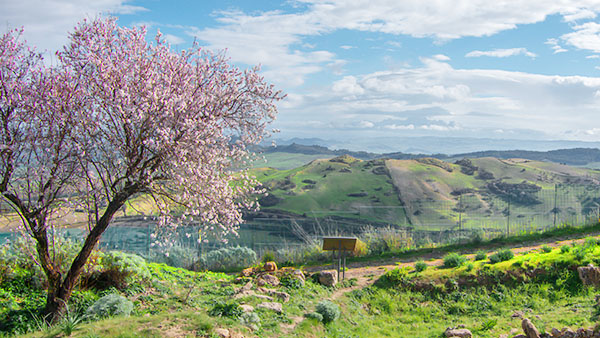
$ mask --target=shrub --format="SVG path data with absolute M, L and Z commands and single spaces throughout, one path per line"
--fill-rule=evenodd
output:
M 514 257 L 514 253 L 509 249 L 503 249 L 498 251 L 489 257 L 490 263 L 494 264 L 512 259 Z
M 147 267 L 146 262 L 142 257 L 134 254 L 118 251 L 111 251 L 101 256 L 101 270 L 94 273 L 89 282 L 90 285 L 100 289 L 106 289 L 112 287 L 122 290 L 134 284 L 149 280 L 151 276 L 150 272 Z
M 158 252 L 150 257 L 149 261 L 160 263 L 164 263 L 170 266 L 187 269 L 191 269 L 194 263 L 198 259 L 197 251 L 194 249 L 177 245 L 170 248 L 166 254 Z
M 209 315 L 223 317 L 238 318 L 244 313 L 242 309 L 238 303 L 234 302 L 225 302 L 217 301 L 211 310 L 208 311 Z
M 552 251 L 552 247 L 551 247 L 547 245 L 543 245 L 541 248 L 542 252 L 546 253 L 550 253 Z
M 457 253 L 449 253 L 443 257 L 443 266 L 449 268 L 459 267 L 459 266 L 463 265 L 466 261 L 466 257 L 461 255 Z
M 570 251 L 570 247 L 567 245 L 563 245 L 563 247 L 562 245 L 560 249 L 562 254 L 567 253 Z
M 299 289 L 303 287 L 304 283 L 301 279 L 290 275 L 285 275 L 280 278 L 280 285 L 281 285 L 289 289 Z
M 337 320 L 340 316 L 340 309 L 338 305 L 328 300 L 324 300 L 319 302 L 316 307 L 316 311 L 323 316 L 323 323 L 328 323 Z
M 86 315 L 93 318 L 104 318 L 114 316 L 121 316 L 119 315 L 129 316 L 133 308 L 133 303 L 126 298 L 114 293 L 105 296 L 99 299 L 91 306 L 86 310 Z
M 359 239 L 358 239 L 355 246 L 353 253 L 354 256 L 359 257 L 368 255 L 369 251 L 367 244 Z
M 420 260 L 422 261 L 417 261 L 415 264 L 415 271 L 417 272 L 421 272 L 427 269 L 428 266 L 424 261 Z
M 473 270 L 474 266 L 474 264 L 470 262 L 468 263 L 467 263 L 466 267 L 466 271 L 469 272 Z
M 324 317 L 323 316 L 321 313 L 317 312 L 312 312 L 304 314 L 304 317 L 310 319 L 315 319 L 320 322 L 323 322 Z
M 265 251 L 262 256 L 261 261 L 262 263 L 271 262 L 276 260 L 275 255 L 275 253 L 271 251 Z
M 224 270 L 241 268 L 253 265 L 257 260 L 257 255 L 251 248 L 236 246 L 238 247 L 223 248 L 209 252 L 206 254 L 202 255 L 194 265 L 194 270 Z
M 251 312 L 249 313 L 244 313 L 240 316 L 239 320 L 242 324 L 251 328 L 256 331 L 260 328 L 261 320 L 257 313 Z
M 477 251 L 474 258 L 474 261 L 478 261 L 485 260 L 487 257 L 486 253 L 483 251 Z

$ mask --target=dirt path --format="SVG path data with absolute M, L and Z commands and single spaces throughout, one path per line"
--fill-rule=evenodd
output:
M 442 259 L 446 252 L 432 252 L 421 255 L 405 258 L 395 258 L 393 257 L 375 261 L 361 262 L 352 262 L 347 264 L 347 269 L 345 275 L 346 279 L 356 279 L 352 286 L 338 289 L 332 294 L 331 299 L 336 299 L 351 291 L 363 288 L 373 284 L 376 280 L 386 272 L 400 266 L 408 266 L 413 267 L 416 262 L 421 260 L 426 261 L 429 266 L 439 266 L 443 263 Z M 600 232 L 565 236 L 531 242 L 524 244 L 500 245 L 492 245 L 481 248 L 467 250 L 460 252 L 470 258 L 474 255 L 474 251 L 482 251 L 486 252 L 488 256 L 492 254 L 499 248 L 509 248 L 515 253 L 525 252 L 538 249 L 544 245 L 552 247 L 559 247 L 566 244 L 569 245 L 574 242 L 582 243 L 586 237 L 595 236 L 600 236 Z M 333 269 L 333 265 L 329 265 L 309 267 L 307 271 L 314 273 L 320 271 Z

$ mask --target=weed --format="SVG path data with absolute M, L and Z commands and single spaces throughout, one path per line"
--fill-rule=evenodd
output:
M 477 251 L 474 257 L 474 261 L 478 261 L 485 260 L 487 257 L 486 252 L 479 250 L 481 251 Z
M 567 245 L 562 245 L 560 249 L 561 253 L 564 254 L 569 252 L 571 248 Z
M 498 251 L 489 257 L 490 263 L 494 264 L 512 259 L 514 257 L 514 253 L 509 249 L 503 249 Z
M 338 305 L 328 300 L 324 300 L 319 302 L 316 307 L 316 311 L 323 316 L 323 322 L 326 323 L 332 322 L 336 320 L 340 317 L 340 309 Z
M 547 245 L 543 245 L 541 248 L 542 252 L 546 253 L 550 253 L 552 251 L 552 247 L 551 247 Z
M 457 253 L 449 253 L 443 257 L 443 266 L 447 268 L 453 268 L 461 266 L 466 262 L 466 257 Z
M 222 302 L 218 301 L 212 308 L 208 313 L 212 316 L 224 317 L 228 317 L 236 319 L 240 317 L 243 313 L 243 310 L 237 302 Z
M 421 272 L 426 270 L 428 266 L 424 261 L 420 260 L 415 263 L 415 271 L 417 272 Z

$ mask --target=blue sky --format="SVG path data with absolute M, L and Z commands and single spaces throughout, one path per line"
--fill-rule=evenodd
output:
M 369 139 L 417 136 L 480 137 L 504 139 L 600 141 L 600 1 L 538 1 L 534 0 L 490 1 L 355 0 L 241 1 L 140 1 L 100 0 L 81 3 L 75 0 L 50 1 L 32 0 L 12 1 L 0 0 L 0 17 L 3 29 L 24 26 L 28 41 L 39 48 L 53 50 L 65 43 L 67 33 L 79 19 L 111 12 L 122 26 L 147 25 L 150 39 L 158 28 L 175 49 L 185 49 L 194 39 L 211 50 L 225 49 L 232 62 L 244 68 L 260 63 L 265 77 L 288 95 L 279 108 L 280 114 L 274 127 L 280 129 L 279 138 L 316 137 L 327 139 Z

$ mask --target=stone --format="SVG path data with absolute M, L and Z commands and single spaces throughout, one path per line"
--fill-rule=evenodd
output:
M 291 277 L 300 281 L 301 281 L 301 285 L 304 286 L 305 282 L 305 276 L 301 270 L 294 270 L 291 275 L 293 276 Z
M 228 338 L 230 337 L 230 333 L 228 329 L 220 328 L 215 328 L 213 331 L 218 337 L 223 338 Z
M 275 262 L 271 261 L 264 263 L 264 270 L 267 272 L 273 272 L 277 271 L 277 266 Z
M 470 338 L 472 337 L 472 333 L 468 329 L 460 328 L 462 329 L 448 328 L 445 332 L 445 336 L 449 338 L 451 337 L 462 338 Z
M 527 338 L 540 338 L 540 333 L 530 320 L 528 318 L 524 318 L 522 322 L 522 328 Z
M 511 337 L 514 338 L 527 338 L 527 336 L 522 334 L 518 334 L 518 335 Z
M 243 277 L 249 277 L 253 275 L 254 273 L 254 269 L 252 267 L 248 267 L 250 268 L 243 269 L 240 274 Z
M 577 269 L 579 277 L 584 285 L 593 286 L 600 286 L 600 268 L 596 267 L 591 264 L 587 266 L 583 267 L 578 267 Z
M 256 284 L 259 286 L 271 285 L 272 286 L 278 286 L 280 283 L 279 279 L 275 276 L 268 274 L 260 274 L 256 279 Z
M 243 293 L 248 291 L 252 289 L 253 285 L 251 281 L 250 281 L 246 283 L 246 284 L 236 291 L 236 293 Z
M 271 289 L 261 287 L 257 289 L 257 291 L 268 294 L 268 295 L 279 298 L 280 299 L 284 302 L 288 302 L 290 300 L 290 296 L 288 293 Z
M 521 311 L 516 311 L 510 316 L 513 318 L 518 318 L 523 319 L 524 315 L 525 314 Z
M 327 271 L 321 271 L 318 276 L 319 283 L 326 286 L 335 286 L 337 283 L 337 271 L 333 270 L 329 270 Z
M 257 305 L 258 308 L 262 308 L 274 311 L 278 313 L 282 313 L 283 311 L 282 304 L 277 302 L 264 302 Z
M 572 329 L 568 328 L 563 328 L 561 332 L 561 337 L 564 338 L 575 338 L 576 336 L 576 334 Z
M 240 307 L 244 313 L 254 312 L 254 307 L 248 304 L 241 304 Z
M 561 337 L 561 331 L 555 328 L 553 328 L 552 327 L 551 332 L 552 337 L 557 338 Z

